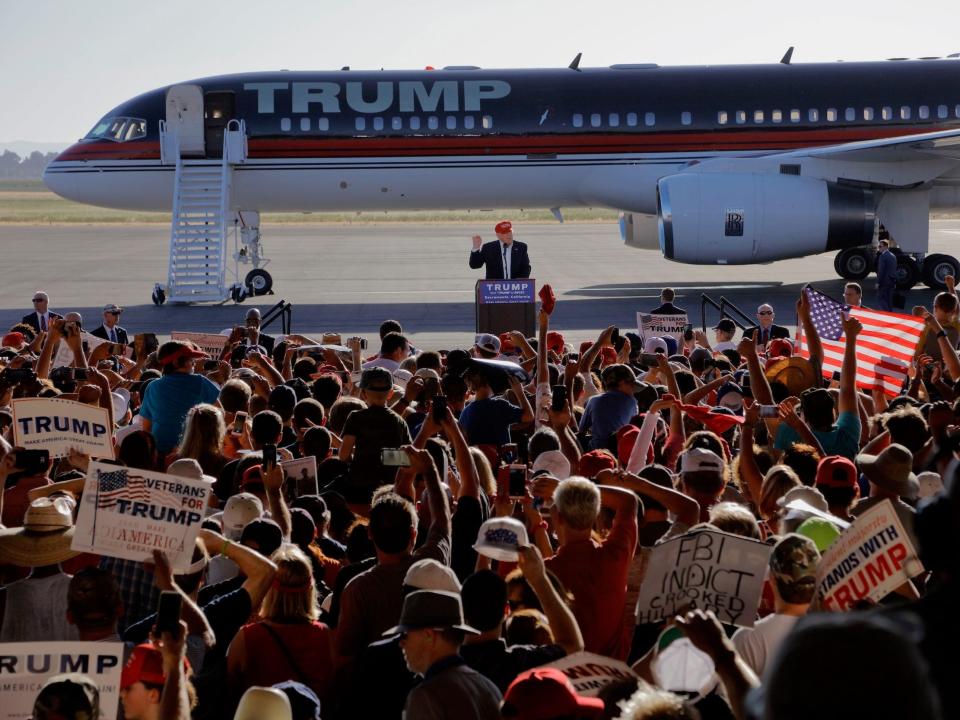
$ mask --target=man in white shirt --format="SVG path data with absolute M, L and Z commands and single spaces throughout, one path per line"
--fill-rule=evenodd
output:
M 63 316 L 50 311 L 48 307 L 49 301 L 48 295 L 42 291 L 38 291 L 33 294 L 33 303 L 34 311 L 24 316 L 22 322 L 31 326 L 38 332 L 46 332 L 49 328 L 49 323 L 51 319 L 58 319 Z
M 368 369 L 374 367 L 382 367 L 393 373 L 400 369 L 400 365 L 409 355 L 409 343 L 407 338 L 400 333 L 390 332 L 383 337 L 379 354 L 376 358 L 363 364 L 362 369 Z
M 772 551 L 769 562 L 774 598 L 775 613 L 755 622 L 754 628 L 741 628 L 734 635 L 732 639 L 737 652 L 758 676 L 762 676 L 765 668 L 799 619 L 806 614 L 816 589 L 816 576 L 820 555 L 814 543 L 806 537 L 796 534 L 788 534 L 779 540 Z

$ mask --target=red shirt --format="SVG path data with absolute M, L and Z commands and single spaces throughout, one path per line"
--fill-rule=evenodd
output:
M 586 651 L 622 660 L 627 658 L 630 644 L 624 619 L 624 607 L 626 602 L 628 569 L 638 540 L 638 526 L 636 513 L 620 511 L 615 517 L 610 533 L 602 543 L 590 539 L 561 545 L 556 555 L 545 561 L 546 567 L 555 573 L 574 597 L 573 610 L 583 636 Z
M 246 625 L 240 630 L 244 635 L 246 658 L 239 682 L 241 693 L 251 686 L 270 686 L 291 679 L 304 683 L 316 693 L 321 701 L 321 706 L 330 701 L 333 671 L 331 632 L 327 626 L 319 622 L 283 625 L 271 622 L 270 627 L 278 634 L 286 649 L 286 654 L 264 627 L 261 622 Z M 288 654 L 292 658 L 300 672 L 296 671 L 287 659 Z

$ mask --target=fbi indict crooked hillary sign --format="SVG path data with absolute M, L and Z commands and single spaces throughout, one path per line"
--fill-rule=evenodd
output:
M 89 467 L 72 544 L 74 550 L 139 561 L 152 560 L 153 550 L 161 550 L 168 556 L 174 570 L 184 570 L 190 566 L 194 546 L 207 505 L 211 488 L 206 482 L 177 476 L 94 462 Z
M 48 450 L 53 457 L 66 456 L 71 448 L 75 448 L 81 452 L 94 457 L 114 459 L 111 427 L 107 409 L 58 398 L 26 398 L 12 400 L 14 437 L 15 445 L 30 450 L 37 449 Z

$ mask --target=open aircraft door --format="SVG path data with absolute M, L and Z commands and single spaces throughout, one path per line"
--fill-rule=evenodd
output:
M 176 131 L 179 137 L 180 156 L 204 157 L 205 153 L 204 102 L 203 90 L 199 85 L 175 85 L 166 92 L 166 123 L 168 131 Z

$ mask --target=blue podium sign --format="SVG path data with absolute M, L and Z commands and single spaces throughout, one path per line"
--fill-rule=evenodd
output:
M 488 280 L 479 282 L 478 303 L 486 305 L 497 304 L 535 303 L 535 279 L 517 279 L 515 280 Z

